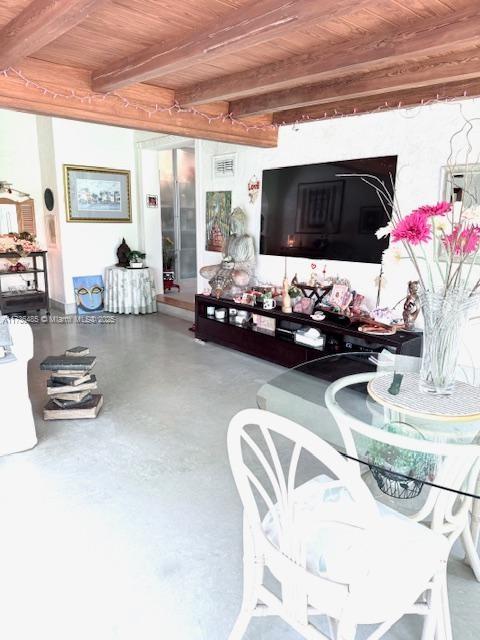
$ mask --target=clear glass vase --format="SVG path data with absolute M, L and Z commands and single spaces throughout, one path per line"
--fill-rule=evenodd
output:
M 471 312 L 479 303 L 480 296 L 476 294 L 471 296 L 462 289 L 452 289 L 445 292 L 424 292 L 420 293 L 424 323 L 423 347 L 419 386 L 421 392 L 443 395 L 449 395 L 453 393 L 455 385 L 457 363 L 460 349 L 462 333 L 466 326 Z

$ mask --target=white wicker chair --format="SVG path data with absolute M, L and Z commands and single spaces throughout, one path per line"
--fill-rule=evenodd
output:
M 230 636 L 230 640 L 242 639 L 252 616 L 279 615 L 307 640 L 327 640 L 327 636 L 312 623 L 311 616 L 321 615 L 334 622 L 336 640 L 353 640 L 358 625 L 379 624 L 368 640 L 378 640 L 407 612 L 426 616 L 423 640 L 448 637 L 442 610 L 442 599 L 446 592 L 446 563 L 450 546 L 444 537 L 375 502 L 354 466 L 315 434 L 287 419 L 262 410 L 250 409 L 241 412 L 232 419 L 228 433 L 228 450 L 231 467 L 244 509 L 244 590 L 241 610 Z M 281 585 L 281 596 L 265 579 L 265 569 L 269 570 Z M 417 599 L 427 591 L 429 599 L 417 605 Z M 308 474 L 309 479 L 301 483 L 296 480 Z
M 19 320 L 9 319 L 10 334 L 13 342 L 12 351 L 16 358 L 13 362 L 0 363 L 0 400 L 2 416 L 0 427 L 0 456 L 29 449 L 37 445 L 37 439 L 28 388 L 27 372 L 28 362 L 33 356 L 33 337 L 31 328 L 27 323 Z
M 435 487 L 431 487 L 424 503 L 418 511 L 410 515 L 411 520 L 418 523 L 428 523 L 432 530 L 444 536 L 450 549 L 460 536 L 468 545 L 467 534 L 469 530 L 469 512 L 472 506 L 472 498 L 465 494 L 474 494 L 479 473 L 480 457 L 480 444 L 456 444 L 412 438 L 375 427 L 360 420 L 353 416 L 338 403 L 337 398 L 339 391 L 352 385 L 369 382 L 377 374 L 373 373 L 364 373 L 345 377 L 331 384 L 325 392 L 325 404 L 335 418 L 343 439 L 347 455 L 354 459 L 360 459 L 357 449 L 358 436 L 399 450 L 406 450 L 429 456 L 436 461 Z M 446 575 L 442 588 L 442 607 L 447 640 L 452 638 L 446 581 Z M 356 469 L 359 476 L 362 470 L 359 464 L 351 460 L 350 465 Z M 451 490 L 442 489 L 437 487 L 446 487 Z

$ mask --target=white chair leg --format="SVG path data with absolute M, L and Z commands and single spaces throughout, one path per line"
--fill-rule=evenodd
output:
M 241 609 L 233 628 L 229 636 L 229 640 L 241 640 L 247 628 L 258 600 L 257 595 L 258 588 L 262 582 L 263 578 L 263 566 L 256 560 L 253 537 L 248 522 L 244 518 L 243 535 L 244 552 L 243 565 L 243 596 Z
M 451 621 L 450 609 L 448 591 L 447 577 L 446 572 L 442 577 L 440 587 L 440 609 L 441 627 L 443 627 L 443 634 L 444 640 L 453 640 L 453 635 Z
M 421 640 L 436 640 L 439 619 L 442 614 L 441 609 L 442 604 L 440 594 L 438 579 L 436 578 L 430 591 L 427 595 L 427 601 L 429 608 L 429 612 L 425 617 L 422 633 L 422 637 Z
M 472 503 L 471 524 L 471 529 L 472 539 L 476 548 L 479 540 L 480 532 L 480 499 L 474 499 Z M 480 490 L 480 481 L 477 485 L 477 495 Z
M 240 640 L 243 638 L 252 616 L 251 612 L 242 610 L 239 615 L 231 632 L 229 636 L 229 640 Z
M 333 640 L 337 637 L 337 624 L 338 624 L 336 620 L 328 616 L 327 615 L 327 620 L 329 637 Z
M 467 525 L 462 533 L 462 543 L 466 553 L 465 560 L 470 566 L 475 576 L 476 580 L 480 582 L 480 558 L 478 553 L 477 546 L 474 541 L 470 527 Z
M 478 545 L 480 534 L 480 499 L 474 499 L 472 503 L 471 520 L 470 526 L 467 525 L 467 530 L 463 532 L 462 539 L 463 545 L 466 553 L 465 562 L 470 565 L 474 573 L 476 580 L 480 582 L 480 559 L 478 551 Z M 477 495 L 480 490 L 480 479 L 477 485 Z

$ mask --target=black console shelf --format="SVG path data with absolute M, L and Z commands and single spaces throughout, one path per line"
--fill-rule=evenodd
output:
M 421 351 L 421 334 L 398 331 L 396 334 L 387 336 L 374 336 L 362 333 L 346 319 L 338 320 L 326 319 L 318 322 L 303 314 L 294 313 L 286 314 L 279 309 L 265 310 L 261 307 L 236 303 L 230 299 L 197 294 L 195 298 L 195 317 L 196 337 L 205 341 L 210 341 L 288 367 L 295 366 L 316 359 L 325 355 L 358 351 L 380 351 L 386 348 L 393 353 L 415 356 L 419 356 Z M 326 347 L 322 350 L 295 343 L 292 335 L 278 331 L 280 320 L 316 328 L 326 336 Z M 275 334 L 265 332 L 250 325 L 242 326 L 229 321 L 228 312 L 231 308 L 242 310 L 275 319 L 277 327 Z M 207 306 L 213 306 L 227 309 L 227 317 L 222 321 L 207 316 Z
M 38 312 L 43 309 L 49 314 L 49 296 L 46 251 L 35 251 L 23 257 L 14 252 L 0 253 L 0 259 L 4 259 L 15 258 L 19 259 L 24 263 L 31 260 L 31 263 L 25 271 L 13 272 L 4 269 L 0 270 L 0 310 L 2 314 L 26 314 L 29 312 Z M 32 274 L 34 288 L 25 291 L 17 292 L 13 292 L 2 290 L 2 277 L 27 276 Z M 40 268 L 37 261 L 40 258 L 42 262 Z M 39 276 L 43 282 L 39 282 Z

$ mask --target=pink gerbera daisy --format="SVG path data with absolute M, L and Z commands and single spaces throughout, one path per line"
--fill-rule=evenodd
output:
M 431 228 L 428 222 L 428 217 L 417 211 L 416 210 L 398 222 L 393 230 L 391 235 L 393 242 L 404 241 L 408 242 L 413 245 L 417 245 L 422 243 L 427 242 L 431 239 Z
M 443 240 L 445 247 L 452 253 L 456 255 L 469 255 L 477 252 L 480 246 L 480 227 L 474 226 L 464 229 L 457 225 L 454 228 L 451 234 L 447 235 Z
M 434 216 L 442 216 L 449 212 L 452 208 L 452 204 L 445 201 L 437 203 L 436 205 L 424 205 L 412 212 L 414 213 L 418 213 L 423 215 L 428 218 Z

